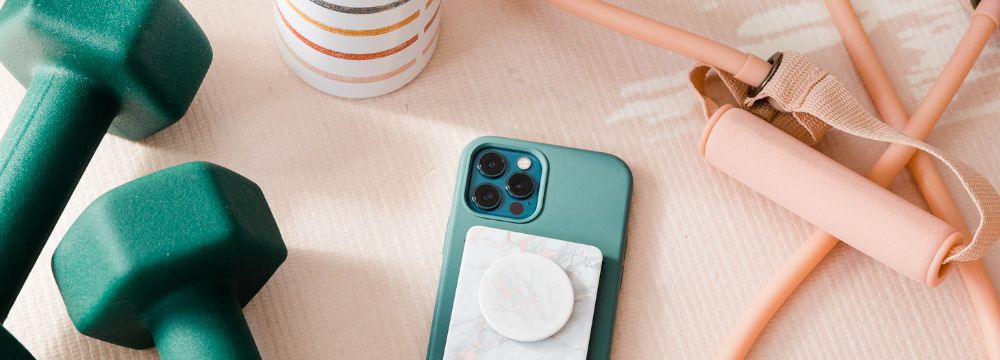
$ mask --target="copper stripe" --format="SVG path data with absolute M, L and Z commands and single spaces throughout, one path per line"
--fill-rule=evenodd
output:
M 361 30 L 343 29 L 330 26 L 323 23 L 309 16 L 293 4 L 291 0 L 286 0 L 286 3 L 297 13 L 307 21 L 325 31 L 346 36 L 373 36 L 380 35 L 394 31 L 410 23 L 419 17 L 420 11 L 418 10 L 408 17 L 394 24 L 380 28 Z
M 352 77 L 330 73 L 311 64 L 301 57 L 288 45 L 283 36 L 279 36 L 284 47 L 293 58 L 303 66 L 314 73 L 328 79 L 340 82 L 360 84 L 367 83 L 371 83 L 389 79 L 398 75 L 413 67 L 416 63 L 416 58 L 410 61 L 398 68 L 382 74 L 364 77 Z
M 419 35 L 415 35 L 405 42 L 392 48 L 383 51 L 372 53 L 348 53 L 340 52 L 326 48 L 309 40 L 296 30 L 292 26 L 279 8 L 278 13 L 286 26 L 300 41 L 317 51 L 329 56 L 349 60 L 368 60 L 381 58 L 389 56 L 405 49 L 417 41 Z
M 317 5 L 332 11 L 349 14 L 373 14 L 378 13 L 398 7 L 405 4 L 411 0 L 397 0 L 387 4 L 369 7 L 353 7 L 335 4 L 322 0 L 309 0 Z
M 440 27 L 436 28 L 433 34 L 430 39 L 431 39 L 422 51 L 422 53 L 424 56 L 435 42 L 437 39 L 440 32 Z
M 428 9 L 433 2 L 433 0 L 426 0 L 425 5 L 425 9 Z
M 436 19 L 441 9 L 440 5 L 436 8 L 435 12 L 432 16 L 432 17 L 425 26 L 424 29 L 425 34 L 427 31 Z

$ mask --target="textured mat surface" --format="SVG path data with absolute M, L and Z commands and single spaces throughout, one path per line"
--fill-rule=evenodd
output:
M 323 95 L 296 78 L 280 58 L 271 0 L 233 1 L 183 0 L 212 41 L 217 57 L 189 114 L 176 125 L 139 144 L 108 136 L 70 203 L 5 326 L 41 359 L 156 359 L 155 352 L 123 349 L 79 335 L 69 322 L 48 265 L 56 242 L 86 205 L 104 191 L 149 172 L 191 160 L 212 161 L 246 175 L 263 187 L 290 250 L 289 260 L 245 311 L 265 359 L 423 359 L 439 270 L 441 249 L 459 154 L 464 144 L 479 135 L 494 134 L 616 153 L 632 166 L 635 176 L 635 197 L 614 353 L 616 359 L 710 359 L 745 306 L 811 229 L 809 225 L 708 166 L 696 153 L 702 126 L 696 99 L 684 82 L 691 61 L 579 21 L 537 0 L 444 0 L 438 51 L 422 75 L 402 90 L 376 99 L 349 101 Z M 835 250 L 782 309 L 750 355 L 758 359 L 973 359 L 985 357 L 970 305 L 956 276 L 934 290 L 907 279 L 842 245 Z M 820 0 L 689 1 L 627 1 L 628 8 L 710 36 L 765 57 L 778 50 L 798 50 L 845 81 L 858 94 L 864 93 Z M 969 22 L 967 12 L 954 0 L 855 0 L 861 14 L 908 108 L 913 110 Z M 930 141 L 1000 183 L 1000 86 L 1000 39 L 996 37 Z M 833 133 L 819 149 L 856 170 L 867 169 L 883 146 Z M 25 90 L 7 73 L 0 70 L 0 125 L 5 128 Z M 892 187 L 901 197 L 920 202 L 911 178 L 904 174 Z M 1000 250 L 986 257 L 993 275 L 1000 280 Z

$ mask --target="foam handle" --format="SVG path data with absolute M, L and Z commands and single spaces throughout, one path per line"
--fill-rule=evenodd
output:
M 962 235 L 946 223 L 792 137 L 743 109 L 726 106 L 717 111 L 710 119 L 701 141 L 701 153 L 712 165 L 761 194 L 877 261 L 912 279 L 933 286 L 940 284 L 950 267 L 942 264 L 951 249 L 963 240 Z

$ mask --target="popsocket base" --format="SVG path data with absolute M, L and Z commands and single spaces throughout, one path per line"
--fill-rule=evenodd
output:
M 443 358 L 510 359 L 526 360 L 533 359 L 586 360 L 587 356 L 603 259 L 602 251 L 594 246 L 482 226 L 471 227 L 466 236 L 461 265 L 458 276 Z
M 500 334 L 512 340 L 530 342 L 546 339 L 555 334 L 567 323 L 573 310 L 574 298 L 573 288 L 569 278 L 563 269 L 553 261 L 540 255 L 529 253 L 520 253 L 507 256 L 492 264 L 484 274 L 479 287 L 479 303 L 482 314 L 487 323 Z

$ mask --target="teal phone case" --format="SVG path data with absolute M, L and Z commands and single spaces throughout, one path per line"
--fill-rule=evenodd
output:
M 587 359 L 606 359 L 610 357 L 614 324 L 626 245 L 626 227 L 631 197 L 632 179 L 631 171 L 622 160 L 610 154 L 497 137 L 482 137 L 471 142 L 464 150 L 461 158 L 452 209 L 443 250 L 442 267 L 426 359 L 442 359 L 444 352 L 467 229 L 476 226 L 484 226 L 592 245 L 600 249 L 604 256 Z M 508 220 L 484 216 L 473 211 L 465 197 L 469 172 L 472 168 L 472 157 L 480 148 L 497 147 L 524 150 L 538 157 L 544 166 L 544 180 L 540 185 L 542 209 L 533 216 L 523 220 Z

